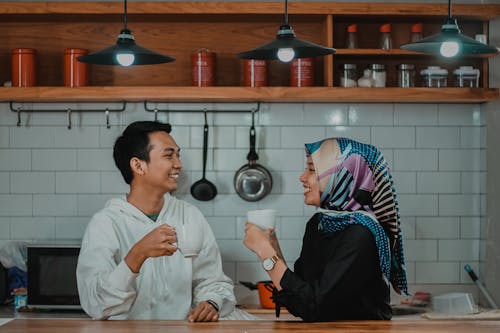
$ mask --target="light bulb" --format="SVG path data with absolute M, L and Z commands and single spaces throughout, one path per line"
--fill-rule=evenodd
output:
M 289 62 L 294 58 L 295 54 L 293 48 L 280 48 L 277 53 L 277 56 L 280 61 L 285 62 Z
M 118 63 L 122 66 L 127 67 L 133 64 L 135 59 L 135 58 L 134 54 L 130 53 L 119 53 L 117 54 L 116 55 L 116 59 Z
M 460 48 L 459 43 L 455 41 L 448 41 L 442 43 L 440 49 L 440 54 L 445 57 L 452 57 L 456 56 L 459 52 Z

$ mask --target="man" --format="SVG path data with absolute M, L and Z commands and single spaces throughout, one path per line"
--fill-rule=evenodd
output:
M 84 235 L 77 268 L 78 289 L 83 309 L 94 319 L 153 319 L 201 321 L 215 321 L 233 312 L 236 301 L 233 292 L 233 282 L 222 272 L 221 257 L 213 233 L 200 211 L 193 206 L 170 195 L 177 187 L 177 182 L 182 166 L 180 159 L 180 149 L 170 134 L 171 126 L 157 122 L 142 121 L 130 124 L 115 142 L 113 155 L 115 162 L 130 190 L 126 197 L 109 200 L 104 209 L 94 215 Z M 175 229 L 184 221 L 198 224 L 203 237 L 203 244 L 200 253 L 195 258 L 186 258 L 177 250 Z

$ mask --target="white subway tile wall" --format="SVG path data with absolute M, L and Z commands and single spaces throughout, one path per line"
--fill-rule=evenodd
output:
M 207 178 L 217 185 L 219 195 L 211 202 L 198 202 L 189 195 L 191 183 L 201 178 L 202 163 L 203 113 L 161 112 L 158 119 L 173 123 L 172 134 L 182 149 L 181 154 L 184 170 L 176 196 L 197 205 L 206 217 L 220 246 L 225 272 L 236 281 L 254 281 L 268 279 L 254 255 L 242 245 L 246 210 L 271 207 L 277 210 L 277 231 L 286 260 L 292 265 L 298 255 L 306 222 L 314 212 L 314 208 L 303 205 L 302 188 L 298 179 L 304 167 L 304 143 L 332 136 L 345 136 L 379 147 L 391 165 L 399 195 L 401 219 L 405 246 L 410 292 L 419 285 L 438 286 L 432 290 L 448 290 L 450 286 L 463 287 L 471 283 L 463 271 L 463 264 L 468 263 L 478 270 L 481 233 L 481 221 L 485 214 L 486 160 L 485 121 L 479 105 L 355 104 L 298 104 L 263 104 L 255 116 L 259 162 L 271 171 L 274 182 L 273 192 L 260 202 L 245 202 L 237 196 L 233 187 L 234 173 L 245 163 L 249 147 L 250 113 L 208 113 L 210 127 Z M 65 115 L 53 112 L 26 114 L 21 128 L 16 126 L 16 119 L 6 104 L 0 104 L 0 240 L 80 239 L 91 216 L 102 207 L 109 198 L 123 195 L 128 189 L 112 160 L 112 147 L 115 139 L 130 121 L 154 119 L 152 113 L 145 112 L 141 104 L 129 104 L 125 112 L 111 115 L 111 129 L 106 129 L 104 114 L 74 114 L 74 128 L 67 130 Z M 185 109 L 250 110 L 255 104 L 164 104 L 157 104 L 158 108 L 174 110 Z M 239 286 L 235 289 L 240 300 L 251 296 L 249 291 Z

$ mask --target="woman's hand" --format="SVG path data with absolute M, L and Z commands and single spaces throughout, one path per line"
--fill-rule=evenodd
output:
M 249 222 L 246 222 L 245 233 L 244 241 L 243 242 L 246 247 L 255 253 L 261 260 L 265 258 L 273 255 L 278 252 L 274 247 L 271 240 L 271 233 L 274 233 L 274 229 L 270 228 L 264 231 L 257 226 Z M 277 245 L 277 240 L 275 236 L 274 237 Z

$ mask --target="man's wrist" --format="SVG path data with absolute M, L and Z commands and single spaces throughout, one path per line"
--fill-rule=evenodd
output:
M 210 304 L 218 313 L 219 311 L 219 307 L 215 301 L 211 300 L 206 300 L 206 302 Z

